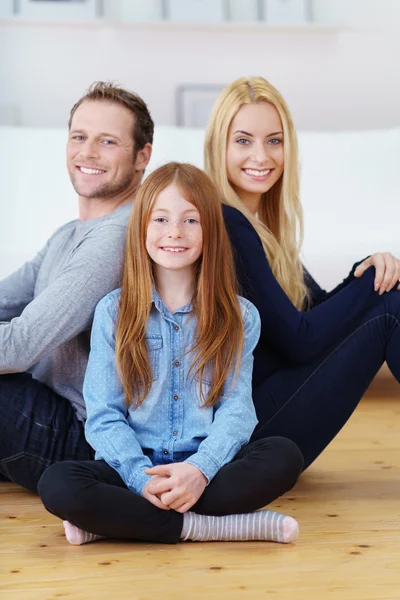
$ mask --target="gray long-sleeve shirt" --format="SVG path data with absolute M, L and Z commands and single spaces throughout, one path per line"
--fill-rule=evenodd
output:
M 124 252 L 126 227 L 132 205 L 128 204 L 106 216 L 86 221 L 73 221 L 58 229 L 33 260 L 24 264 L 19 270 L 0 282 L 0 374 L 29 371 L 34 378 L 44 383 L 71 402 L 80 420 L 84 420 L 86 415 L 82 389 L 90 345 L 90 330 L 95 308 L 100 299 L 119 285 Z

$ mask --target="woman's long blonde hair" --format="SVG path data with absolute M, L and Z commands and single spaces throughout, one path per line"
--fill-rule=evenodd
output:
M 216 184 L 222 194 L 224 203 L 233 206 L 244 214 L 257 232 L 262 242 L 265 253 L 275 277 L 294 305 L 299 309 L 304 309 L 309 294 L 304 282 L 303 268 L 299 257 L 303 236 L 303 217 L 299 194 L 298 151 L 296 131 L 287 105 L 278 91 L 262 77 L 240 78 L 222 91 L 213 108 L 208 124 L 205 141 L 204 156 L 205 169 Z M 244 205 L 228 180 L 226 164 L 226 151 L 229 128 L 233 119 L 242 105 L 267 101 L 276 108 L 282 124 L 284 145 L 284 171 L 282 176 L 262 198 L 257 219 Z
M 235 274 L 229 239 L 224 224 L 221 199 L 217 188 L 204 172 L 189 164 L 171 162 L 154 171 L 139 188 L 128 225 L 122 287 L 116 333 L 116 358 L 118 371 L 123 385 L 127 403 L 139 406 L 150 392 L 152 381 L 152 375 L 147 351 L 146 334 L 152 303 L 152 287 L 155 283 L 152 261 L 146 249 L 147 227 L 155 200 L 164 189 L 172 184 L 177 186 L 186 200 L 194 205 L 199 213 L 203 236 L 203 251 L 194 269 L 194 293 L 192 301 L 193 312 L 197 320 L 197 332 L 192 347 L 188 349 L 192 357 L 188 377 L 197 377 L 201 383 L 205 375 L 211 373 L 211 389 L 206 399 L 200 382 L 200 395 L 204 406 L 213 406 L 221 396 L 224 384 L 231 369 L 236 374 L 243 347 L 244 328 L 237 294 Z

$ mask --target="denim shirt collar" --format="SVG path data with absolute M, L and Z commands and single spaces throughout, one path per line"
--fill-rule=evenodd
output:
M 165 317 L 171 317 L 173 314 L 186 313 L 192 312 L 192 302 L 187 303 L 185 306 L 179 308 L 172 313 L 169 310 L 161 298 L 154 285 L 153 284 L 152 293 L 152 301 L 157 310 Z

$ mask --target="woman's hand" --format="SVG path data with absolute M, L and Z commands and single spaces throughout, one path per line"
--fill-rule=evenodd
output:
M 374 288 L 381 296 L 385 291 L 387 292 L 397 285 L 397 289 L 400 289 L 399 283 L 400 279 L 400 260 L 390 253 L 386 252 L 384 253 L 376 253 L 365 260 L 357 267 L 354 273 L 354 277 L 361 277 L 369 267 L 374 266 L 376 271 L 374 283 Z
M 152 479 L 146 484 L 145 488 L 153 497 L 157 497 L 162 504 L 178 512 L 182 513 L 186 512 L 195 504 L 202 494 L 207 484 L 207 480 L 203 473 L 195 466 L 185 462 L 157 466 L 144 470 L 147 475 L 158 476 L 157 481 Z

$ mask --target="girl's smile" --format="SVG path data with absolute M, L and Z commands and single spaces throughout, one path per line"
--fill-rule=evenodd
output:
M 160 193 L 155 201 L 151 212 L 147 230 L 146 248 L 157 269 L 188 271 L 191 276 L 193 266 L 202 254 L 203 238 L 199 212 L 196 207 L 184 198 L 179 188 L 172 183 Z

